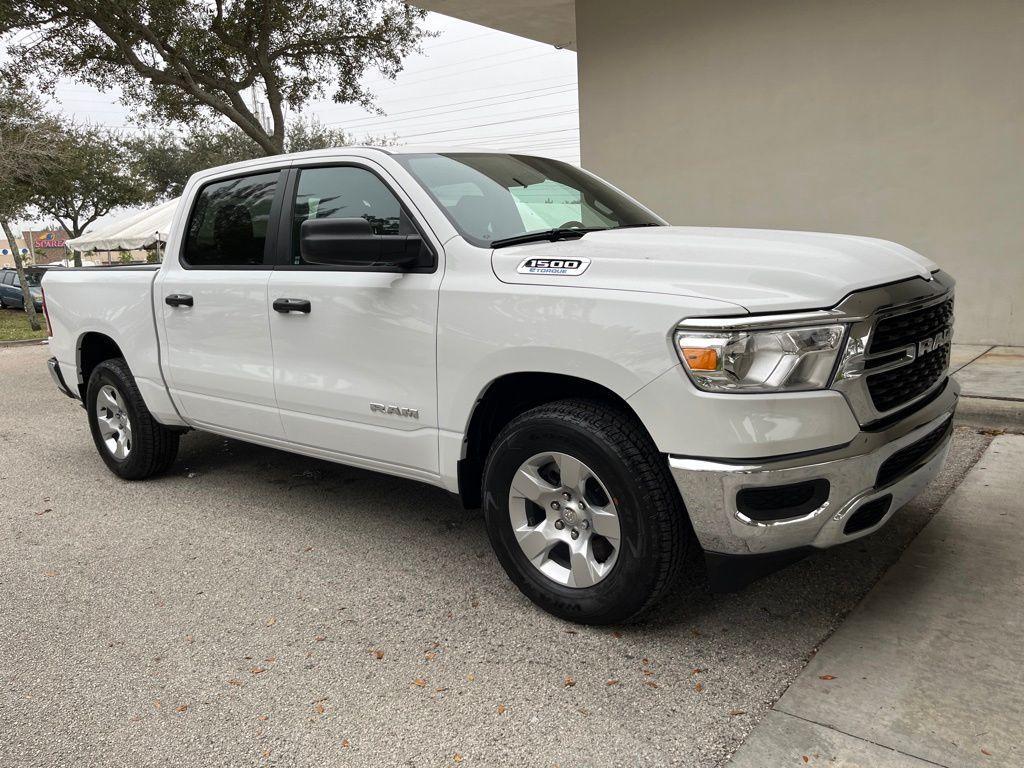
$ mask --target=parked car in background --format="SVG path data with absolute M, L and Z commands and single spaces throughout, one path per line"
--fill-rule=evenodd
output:
M 0 308 L 13 308 L 24 309 L 24 298 L 21 284 L 17 271 L 13 268 L 3 268 L 0 272 Z M 46 269 L 36 268 L 25 268 L 25 275 L 37 311 L 42 311 L 42 296 L 41 279 Z
M 594 175 L 554 159 L 500 153 L 346 148 L 267 158 L 201 172 L 189 181 L 173 221 L 162 266 L 55 271 L 44 280 L 52 337 L 50 371 L 60 391 L 83 402 L 96 448 L 112 472 L 124 479 L 148 478 L 171 467 L 182 431 L 192 428 L 434 484 L 459 494 L 467 507 L 481 507 L 496 556 L 522 593 L 553 614 L 586 623 L 613 623 L 635 618 L 676 585 L 685 556 L 704 555 L 712 588 L 729 590 L 811 551 L 858 539 L 880 528 L 939 472 L 947 454 L 959 388 L 948 376 L 955 282 L 932 261 L 904 247 L 872 238 L 804 232 L 676 227 Z M 385 514 L 367 524 L 401 525 L 399 516 Z M 441 561 L 435 574 L 440 589 L 447 574 Z

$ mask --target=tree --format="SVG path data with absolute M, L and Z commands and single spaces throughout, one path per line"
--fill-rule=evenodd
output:
M 400 71 L 403 57 L 414 50 L 425 33 L 419 26 L 425 12 L 394 0 L 81 0 L 0 0 L 0 33 L 6 33 L 9 57 L 6 67 L 10 74 L 23 77 L 32 73 L 44 88 L 58 77 L 70 77 L 102 89 L 119 88 L 124 102 L 139 107 L 160 123 L 197 123 L 216 115 L 225 116 L 267 155 L 285 151 L 288 109 L 297 112 L 312 99 L 329 95 L 335 102 L 372 105 L 372 97 L 360 81 L 368 69 L 375 68 L 391 79 Z M 254 103 L 257 90 L 266 101 L 268 124 Z
M 24 306 L 32 329 L 38 332 L 41 328 L 24 270 L 24 264 L 10 223 L 26 214 L 34 194 L 45 182 L 49 168 L 55 157 L 54 146 L 61 127 L 56 120 L 46 115 L 38 99 L 30 96 L 18 96 L 13 89 L 0 87 L 0 226 L 12 252 L 22 291 Z
M 129 145 L 118 133 L 91 126 L 73 126 L 62 128 L 51 151 L 61 158 L 59 173 L 48 173 L 44 184 L 38 185 L 31 202 L 37 210 L 53 218 L 73 238 L 81 235 L 90 224 L 116 208 L 136 206 L 151 198 L 146 187 L 130 169 Z M 81 267 L 81 255 L 75 251 L 75 264 Z
M 235 126 L 230 124 L 213 125 L 205 124 L 183 131 L 168 127 L 148 131 L 128 141 L 133 168 L 140 180 L 147 185 L 151 196 L 156 199 L 168 199 L 180 196 L 189 177 L 196 172 L 211 167 L 254 158 L 264 155 L 261 147 Z M 295 152 L 351 145 L 352 137 L 345 131 L 327 126 L 313 118 L 307 119 L 301 117 L 289 121 L 284 151 Z M 364 137 L 363 143 L 385 145 L 394 142 L 389 137 Z

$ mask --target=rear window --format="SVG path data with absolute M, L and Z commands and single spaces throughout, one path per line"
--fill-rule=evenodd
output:
M 187 266 L 211 268 L 221 267 L 260 266 L 265 263 L 267 232 L 272 204 L 280 173 L 275 171 L 255 175 L 214 182 L 203 187 L 197 196 L 187 227 L 182 260 Z

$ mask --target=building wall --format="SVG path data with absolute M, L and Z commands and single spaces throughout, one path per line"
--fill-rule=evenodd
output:
M 578 0 L 576 9 L 579 58 L 582 152 L 584 165 L 620 185 L 677 224 L 768 227 L 845 232 L 893 239 L 930 256 L 958 279 L 957 341 L 1024 345 L 1024 4 L 1019 0 L 699 0 Z

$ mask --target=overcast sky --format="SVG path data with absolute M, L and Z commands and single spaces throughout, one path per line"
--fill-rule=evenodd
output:
M 385 116 L 377 115 L 356 106 L 336 104 L 328 100 L 312 103 L 303 114 L 317 116 L 323 123 L 345 129 L 358 141 L 377 136 L 396 137 L 400 143 L 484 148 L 532 152 L 579 164 L 579 140 L 575 53 L 430 12 L 425 27 L 440 34 L 423 42 L 423 53 L 407 58 L 404 71 L 392 82 L 373 72 L 364 78 Z M 79 121 L 132 131 L 137 129 L 129 110 L 117 102 L 117 93 L 103 92 L 70 81 L 57 84 L 59 108 Z M 126 212 L 119 211 L 94 223 L 91 230 Z
M 470 146 L 535 151 L 572 162 L 579 162 L 575 53 L 432 13 L 425 24 L 440 35 L 423 42 L 424 53 L 407 58 L 403 71 L 393 83 L 372 72 L 364 79 L 387 116 L 374 115 L 358 107 L 325 101 L 313 103 L 303 114 L 314 114 L 324 123 L 346 129 L 361 141 L 366 136 L 397 135 L 402 143 Z M 118 103 L 116 93 L 101 93 L 73 82 L 60 83 L 57 92 L 61 107 L 81 121 L 132 130 L 131 113 Z

